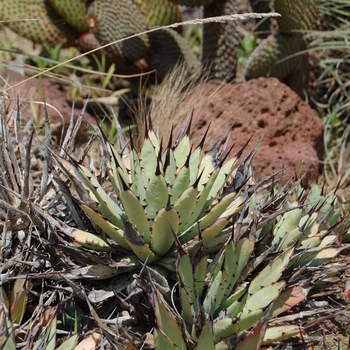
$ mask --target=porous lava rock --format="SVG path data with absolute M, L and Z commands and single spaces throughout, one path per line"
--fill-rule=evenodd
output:
M 266 132 L 258 151 L 254 159 L 253 164 L 256 177 L 260 178 L 271 174 L 283 168 L 287 168 L 283 174 L 284 182 L 292 176 L 297 175 L 301 172 L 306 174 L 302 182 L 305 187 L 310 181 L 315 179 L 318 173 L 319 161 L 323 151 L 323 138 L 324 124 L 315 111 L 293 91 L 287 86 L 274 78 L 259 78 L 235 85 L 214 81 L 201 85 L 194 91 L 190 99 L 192 101 L 206 94 L 208 90 L 216 92 L 208 95 L 208 99 L 205 108 L 194 113 L 191 138 L 194 145 L 199 143 L 207 126 L 211 123 L 206 142 L 207 146 L 217 140 L 235 123 L 227 148 L 228 149 L 235 143 L 232 154 L 243 146 L 252 135 L 253 137 L 247 149 L 250 150 Z
M 19 98 L 22 123 L 26 123 L 31 118 L 32 114 L 30 103 L 32 101 L 39 101 L 43 102 L 45 97 L 50 124 L 50 128 L 54 141 L 60 142 L 62 131 L 64 136 L 70 123 L 72 108 L 67 101 L 63 92 L 59 90 L 56 86 L 47 79 L 38 80 L 36 77 L 28 81 L 24 81 L 29 78 L 21 75 L 14 71 L 0 70 L 0 76 L 3 78 L 2 83 L 2 90 L 4 85 L 4 80 L 8 83 L 7 87 L 16 85 L 22 82 L 23 83 L 15 87 L 16 94 Z M 84 117 L 79 130 L 76 141 L 77 146 L 88 141 L 88 130 L 91 129 L 88 123 L 96 124 L 94 119 L 89 113 L 85 112 Z M 33 105 L 39 118 L 44 118 L 44 105 L 34 104 Z M 73 118 L 75 122 L 79 116 L 81 109 L 74 107 Z M 13 89 L 6 91 L 13 102 L 14 93 Z M 50 106 L 54 107 L 60 112 L 61 116 L 52 108 Z

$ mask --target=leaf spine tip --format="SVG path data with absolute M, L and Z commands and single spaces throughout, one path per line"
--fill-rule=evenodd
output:
M 186 136 L 189 137 L 192 123 L 194 111 L 194 108 L 192 108 L 191 112 L 190 112 L 188 125 L 185 133 Z
M 244 145 L 238 152 L 235 156 L 236 158 L 240 158 L 246 148 L 251 140 L 253 136 L 254 135 L 251 135 L 247 142 Z
M 210 121 L 206 130 L 198 146 L 198 148 L 203 149 L 206 137 L 207 137 L 208 132 L 211 125 L 211 121 Z
M 148 116 L 148 120 L 149 130 L 150 132 L 153 131 L 152 119 L 151 118 L 151 111 L 149 110 Z

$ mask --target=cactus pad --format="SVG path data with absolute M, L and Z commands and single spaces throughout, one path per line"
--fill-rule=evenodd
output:
M 20 35 L 29 39 L 35 42 L 46 42 L 53 46 L 62 43 L 66 46 L 73 45 L 77 37 L 77 33 L 65 23 L 61 16 L 52 8 L 48 0 L 19 0 L 15 1 L 9 0 L 2 0 L 0 3 L 0 18 L 3 20 L 12 20 L 7 24 L 10 28 Z M 34 19 L 31 21 L 26 19 Z

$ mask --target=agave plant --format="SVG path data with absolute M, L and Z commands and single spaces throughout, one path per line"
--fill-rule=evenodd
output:
M 248 172 L 238 168 L 238 159 L 243 150 L 226 162 L 223 154 L 228 133 L 207 152 L 203 150 L 204 138 L 198 147 L 192 152 L 189 137 L 191 121 L 190 117 L 173 146 L 170 138 L 167 148 L 163 151 L 162 146 L 153 130 L 151 122 L 140 154 L 132 147 L 130 151 L 122 155 L 104 138 L 105 147 L 108 152 L 106 163 L 107 174 L 114 190 L 114 199 L 107 194 L 103 187 L 86 167 L 68 162 L 56 155 L 54 159 L 66 172 L 78 189 L 82 199 L 89 198 L 90 203 L 84 202 L 79 205 L 82 209 L 112 241 L 77 230 L 72 231 L 76 241 L 90 248 L 101 250 L 123 249 L 125 253 L 123 257 L 123 269 L 114 269 L 111 274 L 125 272 L 126 265 L 132 269 L 140 269 L 142 261 L 160 268 L 175 271 L 175 264 L 177 253 L 175 239 L 179 240 L 185 250 L 197 244 L 200 234 L 206 248 L 213 253 L 219 251 L 226 241 L 228 234 L 223 234 L 223 229 L 231 224 L 231 219 L 244 205 L 249 192 L 244 194 L 240 191 L 248 179 Z M 251 152 L 245 161 L 241 164 L 241 168 L 248 168 L 254 152 Z
M 228 132 L 205 153 L 204 148 L 205 135 L 197 148 L 193 151 L 189 138 L 191 122 L 190 117 L 173 144 L 171 137 L 165 150 L 154 131 L 150 117 L 143 146 L 138 155 L 131 140 L 128 148 L 123 138 L 120 152 L 101 134 L 106 154 L 105 160 L 107 176 L 113 188 L 113 193 L 107 193 L 104 186 L 87 167 L 53 154 L 55 160 L 74 184 L 80 199 L 79 205 L 95 226 L 95 234 L 74 228 L 72 234 L 76 243 L 90 249 L 110 252 L 115 258 L 114 264 L 88 265 L 89 276 L 98 279 L 108 278 L 122 273 L 149 267 L 175 280 L 168 285 L 173 288 L 173 305 L 168 294 L 163 294 L 154 281 L 143 274 L 134 276 L 149 298 L 155 321 L 154 345 L 158 349 L 257 349 L 263 344 L 281 340 L 297 334 L 302 330 L 299 325 L 278 323 L 278 316 L 306 299 L 308 292 L 322 280 L 339 271 L 343 266 L 328 270 L 323 266 L 341 251 L 338 234 L 334 233 L 341 220 L 340 209 L 335 209 L 336 196 L 334 192 L 325 197 L 317 185 L 313 186 L 306 204 L 307 194 L 303 190 L 290 205 L 288 199 L 298 185 L 274 186 L 274 175 L 255 182 L 251 165 L 258 146 L 239 161 L 246 147 L 231 159 L 224 153 Z

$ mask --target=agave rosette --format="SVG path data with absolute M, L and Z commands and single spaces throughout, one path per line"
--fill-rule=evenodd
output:
M 110 196 L 87 168 L 81 165 L 69 163 L 56 155 L 53 156 L 72 180 L 83 198 L 90 196 L 90 204 L 85 201 L 79 205 L 90 218 L 112 241 L 110 245 L 97 236 L 77 230 L 73 233 L 79 242 L 90 248 L 106 250 L 118 246 L 142 262 L 155 263 L 175 272 L 176 250 L 173 231 L 185 249 L 198 242 L 198 235 L 200 231 L 205 246 L 212 252 L 218 252 L 224 244 L 229 233 L 225 236 L 222 232 L 230 223 L 232 217 L 244 206 L 246 195 L 240 191 L 249 176 L 237 170 L 240 153 L 227 161 L 223 155 L 227 135 L 217 142 L 209 152 L 203 152 L 204 139 L 196 149 L 192 151 L 189 138 L 191 119 L 189 118 L 187 128 L 183 129 L 173 146 L 170 138 L 168 146 L 164 151 L 150 124 L 139 156 L 132 146 L 125 159 L 105 138 L 105 145 L 109 155 L 106 166 L 108 177 L 114 189 L 114 196 Z M 248 162 L 252 158 L 252 153 L 248 158 Z

